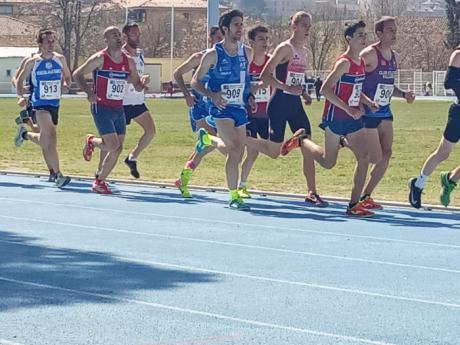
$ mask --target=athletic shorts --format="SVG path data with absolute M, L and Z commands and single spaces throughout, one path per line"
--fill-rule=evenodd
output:
M 126 132 L 126 120 L 124 111 L 123 107 L 119 107 L 113 108 L 105 106 L 99 104 L 93 104 L 91 107 L 91 111 L 97 129 L 100 135 L 103 135 L 115 133 L 119 135 L 124 135 Z
M 211 105 L 209 110 L 209 114 L 216 120 L 230 119 L 234 121 L 234 126 L 237 128 L 245 125 L 248 123 L 247 110 L 243 108 L 239 108 L 228 106 L 222 110 L 219 109 L 213 105 Z
M 448 119 L 444 132 L 444 138 L 450 142 L 455 143 L 457 143 L 460 139 L 460 105 L 458 105 L 454 103 L 450 106 L 448 114 Z
M 269 120 L 269 127 L 270 131 L 269 136 L 270 141 L 277 143 L 281 143 L 284 141 L 285 137 L 286 124 L 288 124 L 293 133 L 299 129 L 304 128 L 307 135 L 311 135 L 311 128 L 310 123 L 301 101 L 300 96 L 296 96 L 284 94 L 277 91 L 277 93 L 270 102 L 267 109 Z
M 32 119 L 32 123 L 36 124 L 37 123 L 36 118 L 36 114 L 35 110 L 34 110 L 31 102 L 29 101 L 28 100 L 26 109 L 28 116 Z
M 40 106 L 35 106 L 31 107 L 33 108 L 32 110 L 36 112 L 39 111 L 44 111 L 48 112 L 51 116 L 52 121 L 55 126 L 58 125 L 59 113 L 59 106 L 42 105 Z
M 328 128 L 335 134 L 341 136 L 345 136 L 351 134 L 360 130 L 364 128 L 363 122 L 359 119 L 360 120 L 356 120 L 348 120 L 324 121 L 318 126 L 324 130 Z
M 249 122 L 246 126 L 246 128 L 248 136 L 255 138 L 259 137 L 263 139 L 268 139 L 269 137 L 269 119 L 267 118 L 250 117 L 248 118 Z
M 363 116 L 362 119 L 362 123 L 363 121 L 364 128 L 373 129 L 378 128 L 382 121 L 393 121 L 393 116 L 385 117 L 375 117 Z
M 148 112 L 148 108 L 146 106 L 144 102 L 143 104 L 137 105 L 124 105 L 123 107 L 126 119 L 126 123 L 128 126 L 131 122 L 131 120 L 136 118 L 141 115 L 145 112 Z
M 189 111 L 191 116 L 192 117 L 194 121 L 198 121 L 207 118 L 205 117 L 209 115 L 209 112 L 206 106 L 204 105 L 196 105 L 192 107 L 191 107 Z

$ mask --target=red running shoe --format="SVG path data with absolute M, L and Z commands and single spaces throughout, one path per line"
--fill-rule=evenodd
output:
M 359 204 L 361 203 L 357 203 L 354 207 L 350 208 L 350 207 L 347 208 L 346 215 L 354 217 L 363 217 L 361 218 L 371 217 L 375 214 L 374 213 L 366 209 Z
M 290 152 L 301 145 L 299 141 L 300 137 L 305 135 L 305 129 L 301 128 L 296 131 L 291 138 L 284 142 L 281 148 L 281 152 L 280 152 L 282 156 L 285 156 Z
M 306 195 L 305 200 L 305 202 L 308 204 L 314 205 L 318 207 L 328 207 L 329 205 L 329 203 L 328 202 L 323 200 L 317 193 L 310 192 Z
M 92 157 L 92 154 L 94 150 L 94 146 L 93 141 L 94 135 L 88 134 L 86 136 L 85 143 L 83 149 L 83 157 L 86 161 L 90 161 Z
M 383 208 L 383 206 L 375 202 L 370 196 L 366 196 L 363 200 L 360 201 L 360 205 L 366 209 L 378 210 L 382 210 Z
M 92 189 L 92 191 L 99 194 L 105 194 L 109 195 L 113 193 L 112 192 L 109 188 L 107 184 L 104 181 L 97 179 L 93 182 Z

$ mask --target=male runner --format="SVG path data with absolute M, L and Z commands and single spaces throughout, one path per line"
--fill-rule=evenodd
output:
M 390 103 L 393 96 L 405 98 L 408 103 L 413 103 L 415 96 L 413 92 L 403 91 L 394 84 L 397 67 L 397 60 L 395 52 L 391 48 L 396 42 L 397 28 L 395 18 L 391 17 L 383 17 L 375 23 L 375 33 L 380 41 L 367 47 L 360 53 L 365 62 L 366 70 L 366 77 L 363 84 L 363 93 L 379 105 L 379 110 L 374 113 L 365 105 L 365 113 L 362 118 L 366 135 L 368 152 L 370 161 L 377 162 L 370 171 L 370 178 L 363 191 L 361 198 L 361 205 L 368 209 L 382 209 L 382 206 L 374 202 L 371 195 L 387 170 L 392 153 L 393 133 L 393 115 L 390 107 Z
M 233 10 L 222 15 L 219 20 L 219 27 L 224 36 L 223 41 L 218 43 L 204 55 L 192 80 L 192 87 L 197 91 L 211 100 L 210 113 L 215 120 L 218 133 L 225 144 L 227 153 L 226 168 L 227 183 L 230 193 L 229 208 L 246 211 L 250 209 L 239 195 L 238 190 L 239 165 L 243 157 L 246 133 L 247 115 L 246 105 L 251 97 L 250 92 L 249 64 L 251 63 L 253 54 L 252 49 L 241 43 L 243 27 L 243 13 L 238 10 Z M 209 72 L 209 80 L 206 86 L 202 81 Z
M 414 177 L 409 180 L 409 189 L 410 187 L 409 200 L 410 204 L 417 209 L 421 207 L 421 198 L 422 192 L 428 178 L 440 163 L 446 160 L 453 149 L 460 139 L 460 107 L 459 103 L 460 97 L 460 44 L 451 55 L 444 83 L 445 89 L 452 89 L 456 95 L 457 99 L 450 107 L 448 114 L 448 120 L 442 137 L 438 147 L 427 159 L 424 164 L 419 177 Z M 454 189 L 460 177 L 460 166 L 449 172 L 441 172 L 441 190 L 440 199 L 442 204 L 447 207 L 450 202 L 450 194 Z
M 86 161 L 90 161 L 95 147 L 108 152 L 103 162 L 101 169 L 92 186 L 92 192 L 103 194 L 112 194 L 105 181 L 107 177 L 115 166 L 122 149 L 126 128 L 126 120 L 123 107 L 124 96 L 129 82 L 133 85 L 136 91 L 141 91 L 146 88 L 146 84 L 139 78 L 134 60 L 122 50 L 123 43 L 120 30 L 116 27 L 110 26 L 104 30 L 103 36 L 106 44 L 106 48 L 90 57 L 87 61 L 74 72 L 74 77 L 80 87 L 87 95 L 88 100 L 91 104 L 91 110 L 95 124 L 101 137 L 97 138 L 90 134 L 86 136 L 85 145 L 83 151 L 83 156 Z M 93 72 L 93 89 L 86 82 L 85 75 Z
M 123 161 L 129 167 L 131 175 L 136 179 L 141 176 L 137 168 L 137 159 L 140 154 L 150 143 L 153 139 L 156 133 L 154 121 L 148 109 L 145 104 L 145 95 L 144 90 L 140 91 L 136 91 L 133 85 L 129 84 L 123 99 L 123 106 L 126 118 L 126 124 L 129 125 L 133 120 L 141 126 L 144 132 L 135 147 Z M 139 47 L 141 33 L 137 24 L 125 24 L 122 30 L 124 44 L 123 51 L 135 61 L 137 72 L 142 82 L 147 85 L 150 80 L 149 75 L 144 74 L 144 56 L 142 51 Z M 108 152 L 101 151 L 98 172 L 101 170 L 103 162 Z
M 362 85 L 365 78 L 365 67 L 364 60 L 358 55 L 365 46 L 366 42 L 365 23 L 361 21 L 347 26 L 344 35 L 348 45 L 346 52 L 339 57 L 333 69 L 327 77 L 320 92 L 326 97 L 326 101 L 321 128 L 325 130 L 324 148 L 319 146 L 306 137 L 304 133 L 297 133 L 290 139 L 283 144 L 282 152 L 286 154 L 299 145 L 313 158 L 326 169 L 331 169 L 336 163 L 342 135 L 347 138 L 348 145 L 355 155 L 357 162 L 355 170 L 351 198 L 346 214 L 350 216 L 363 217 L 369 217 L 374 214 L 360 205 L 360 195 L 365 183 L 368 163 L 367 152 L 365 144 L 365 134 L 361 117 L 365 113 L 362 104 L 366 104 L 374 111 L 378 111 L 378 106 L 362 93 Z
M 29 132 L 23 124 L 19 125 L 17 134 L 15 138 L 15 143 L 17 147 L 21 146 L 24 140 L 29 140 L 41 147 L 46 162 L 51 172 L 55 174 L 55 182 L 57 187 L 62 188 L 70 182 L 70 177 L 63 175 L 60 170 L 57 148 L 57 138 L 56 127 L 58 123 L 60 101 L 63 90 L 67 90 L 71 82 L 71 75 L 63 55 L 54 52 L 56 36 L 54 31 L 47 29 L 41 29 L 38 34 L 37 41 L 40 53 L 33 56 L 26 61 L 16 80 L 17 94 L 19 99 L 18 104 L 21 107 L 26 107 L 28 100 L 22 95 L 25 93 L 24 86 L 24 80 L 30 76 L 31 86 L 31 99 L 32 109 L 35 113 L 39 131 Z

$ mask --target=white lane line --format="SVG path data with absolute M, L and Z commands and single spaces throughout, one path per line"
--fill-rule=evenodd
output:
M 385 261 L 351 257 L 338 256 L 311 252 L 293 250 L 281 248 L 244 244 L 225 241 L 210 240 L 187 237 L 181 236 L 152 233 L 123 229 L 97 226 L 83 225 L 74 223 L 62 222 L 58 222 L 39 219 L 22 217 L 17 217 L 0 215 L 0 218 L 38 223 L 50 224 L 60 226 L 72 227 L 107 232 L 111 232 L 160 238 L 202 243 L 252 249 L 299 255 L 332 259 L 337 260 L 357 262 L 382 265 L 407 268 L 433 271 L 438 272 L 460 274 L 460 270 L 427 266 L 407 264 L 394 262 Z
M 237 226 L 234 230 L 240 231 L 251 227 L 269 229 L 280 231 L 307 233 L 340 237 L 365 239 L 370 240 L 417 245 L 432 246 L 445 248 L 460 249 L 460 245 L 427 242 L 423 241 L 404 240 L 381 237 L 332 232 L 328 231 L 308 230 L 300 228 L 280 226 L 275 226 L 259 224 L 223 221 L 214 219 L 206 218 L 175 216 L 153 213 L 133 211 L 96 207 L 92 207 L 63 203 L 57 203 L 23 199 L 5 198 L 0 197 L 0 201 L 16 201 L 22 203 L 27 203 L 49 205 L 54 207 L 59 206 L 80 209 L 95 211 L 102 211 L 106 212 L 119 213 L 125 215 L 135 215 L 160 218 L 180 220 L 182 221 L 204 223 L 231 225 Z
M 15 342 L 4 339 L 0 339 L 0 345 L 25 345 L 17 342 Z
M 342 341 L 360 342 L 361 343 L 376 345 L 395 345 L 397 344 L 356 337 L 312 330 L 310 329 L 293 327 L 253 320 L 229 316 L 221 314 L 206 312 L 198 310 L 183 308 L 167 305 L 145 301 L 134 299 L 118 297 L 104 294 L 89 292 L 50 285 L 12 279 L 0 276 L 0 280 L 23 285 L 39 288 L 51 289 L 61 291 L 93 297 L 97 297 L 105 299 L 112 300 L 124 303 L 128 303 L 145 306 L 153 308 L 185 313 L 240 323 L 261 327 L 291 332 L 307 334 L 338 339 Z
M 368 296 L 415 303 L 419 303 L 431 305 L 460 309 L 460 304 L 456 304 L 452 303 L 401 296 L 377 293 L 362 290 L 342 288 L 333 286 L 324 285 L 272 278 L 217 270 L 209 269 L 186 265 L 180 265 L 150 260 L 136 259 L 113 254 L 109 254 L 113 257 L 123 261 L 139 264 L 160 266 L 169 268 L 180 269 L 198 272 L 216 274 L 226 276 L 246 279 L 266 282 L 284 284 L 331 291 Z M 70 249 L 73 251 L 79 253 L 84 253 L 87 255 L 106 257 L 107 254 L 103 254 L 92 252 L 90 253 L 75 249 Z M 8 243 L 20 246 L 35 246 L 32 244 L 27 244 L 0 240 L 0 243 Z M 53 248 L 57 250 L 62 248 L 48 245 L 48 248 Z

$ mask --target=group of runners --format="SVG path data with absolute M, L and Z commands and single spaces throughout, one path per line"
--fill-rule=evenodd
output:
M 303 158 L 303 169 L 308 191 L 304 202 L 321 207 L 329 206 L 317 191 L 315 162 L 327 169 L 334 168 L 341 147 L 353 151 L 356 161 L 347 216 L 369 217 L 382 208 L 371 196 L 386 172 L 392 154 L 393 130 L 392 97 L 400 97 L 413 104 L 415 94 L 394 85 L 398 66 L 396 53 L 392 50 L 398 36 L 395 17 L 383 17 L 375 22 L 374 31 L 379 41 L 366 47 L 366 24 L 361 21 L 349 23 L 344 31 L 347 48 L 337 59 L 331 71 L 322 84 L 320 92 L 326 99 L 321 126 L 325 133 L 323 147 L 313 142 L 310 122 L 303 105 L 313 102 L 306 87 L 306 71 L 310 64 L 306 47 L 312 22 L 311 14 L 302 11 L 295 13 L 290 20 L 291 36 L 268 54 L 270 28 L 258 24 L 247 31 L 248 46 L 243 43 L 243 13 L 236 9 L 221 15 L 218 26 L 210 28 L 208 39 L 210 48 L 194 54 L 175 70 L 174 76 L 188 106 L 192 130 L 197 133 L 198 141 L 175 183 L 184 198 L 192 198 L 187 185 L 204 156 L 216 149 L 226 156 L 225 171 L 230 197 L 230 209 L 245 211 L 251 209 L 244 200 L 251 197 L 248 191 L 248 176 L 260 152 L 274 159 L 299 148 Z M 144 91 L 148 88 L 149 78 L 144 72 L 144 60 L 140 46 L 140 30 L 136 24 L 126 24 L 121 31 L 112 25 L 103 32 L 106 48 L 92 56 L 73 73 L 74 80 L 87 95 L 94 121 L 100 137 L 90 134 L 86 136 L 82 157 L 89 162 L 96 147 L 100 149 L 100 160 L 92 190 L 97 193 L 111 194 L 106 181 L 121 154 L 127 124 L 133 120 L 145 130 L 137 145 L 125 160 L 133 177 L 140 177 L 135 160 L 155 136 L 155 124 L 144 102 Z M 56 131 L 61 93 L 70 86 L 71 76 L 63 56 L 54 51 L 55 32 L 42 29 L 38 35 L 38 53 L 24 60 L 14 80 L 17 87 L 20 107 L 28 107 L 17 121 L 19 125 L 15 141 L 16 147 L 28 140 L 41 146 L 45 161 L 50 171 L 50 178 L 60 189 L 71 180 L 61 173 L 56 146 Z M 418 178 L 410 179 L 410 205 L 420 209 L 422 191 L 428 177 L 440 162 L 446 159 L 460 138 L 460 106 L 455 102 L 450 108 L 447 126 L 438 148 L 427 160 Z M 445 86 L 460 96 L 460 48 L 451 55 Z M 460 166 L 451 171 L 441 173 L 441 203 L 447 206 L 460 175 Z M 184 74 L 193 72 L 190 92 L 185 83 Z M 286 124 L 294 135 L 285 141 Z M 88 84 L 85 76 L 93 73 L 93 86 Z M 30 94 L 29 99 L 23 98 L 26 91 Z

